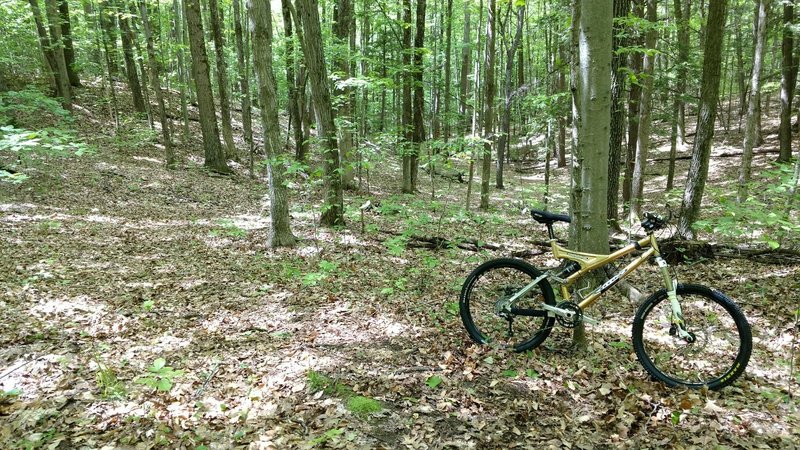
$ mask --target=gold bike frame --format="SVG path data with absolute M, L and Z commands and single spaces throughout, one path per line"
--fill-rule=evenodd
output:
M 649 235 L 618 250 L 608 255 L 602 255 L 573 251 L 560 246 L 554 238 L 550 241 L 553 255 L 558 259 L 564 259 L 580 263 L 581 269 L 568 277 L 560 287 L 563 300 L 568 301 L 570 297 L 569 288 L 589 272 L 595 269 L 600 268 L 632 253 L 647 248 L 642 255 L 636 258 L 610 279 L 593 291 L 577 305 L 583 310 L 591 306 L 608 290 L 635 270 L 642 264 L 653 256 L 660 257 L 660 251 L 654 234 Z M 671 277 L 667 283 L 668 273 L 665 273 L 665 283 L 671 284 Z M 668 285 L 667 290 L 672 290 L 675 288 Z

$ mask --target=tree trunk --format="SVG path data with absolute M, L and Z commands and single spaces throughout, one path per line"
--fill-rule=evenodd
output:
M 342 169 L 342 177 L 343 187 L 350 189 L 354 187 L 354 172 L 352 164 L 353 156 L 353 135 L 351 127 L 353 110 L 351 94 L 351 89 L 339 83 L 335 83 L 334 95 L 337 99 L 338 106 L 335 110 L 336 117 L 340 120 L 339 134 L 340 165 Z M 354 14 L 352 0 L 336 0 L 334 6 L 332 31 L 337 41 L 338 51 L 333 65 L 338 72 L 341 81 L 351 78 L 349 42 Z
M 656 29 L 657 23 L 657 17 L 656 0 L 647 0 L 647 9 L 646 18 L 650 26 L 647 33 L 645 41 L 646 54 L 644 60 L 642 77 L 643 81 L 639 115 L 639 127 L 636 145 L 636 154 L 631 184 L 630 219 L 632 224 L 638 223 L 641 212 L 641 205 L 643 197 L 644 173 L 650 146 L 650 137 L 651 117 L 655 67 L 655 54 L 658 34 Z
M 485 79 L 486 93 L 484 109 L 483 126 L 484 148 L 482 162 L 480 204 L 480 210 L 487 211 L 489 207 L 489 197 L 491 170 L 492 147 L 494 142 L 494 100 L 496 87 L 495 82 L 495 67 L 496 15 L 497 9 L 496 4 L 496 0 L 489 0 L 488 5 L 487 28 L 487 44 L 484 71 L 485 69 Z
M 612 30 L 613 23 L 612 2 L 591 0 L 575 0 L 574 6 L 572 38 L 573 52 L 572 64 L 573 160 L 571 179 L 571 202 L 570 247 L 574 250 L 593 253 L 608 253 L 607 199 L 609 144 L 610 137 Z M 586 344 L 582 323 L 573 333 L 573 342 L 579 347 L 584 348 Z
M 218 7 L 217 0 L 208 0 L 211 27 L 213 38 L 215 51 L 216 73 L 219 95 L 219 100 L 221 112 L 222 133 L 226 149 L 226 157 L 229 159 L 237 159 L 237 154 L 232 132 L 227 65 L 224 50 L 224 39 L 222 25 L 224 20 L 222 11 Z
M 117 15 L 116 6 L 110 1 L 106 2 L 98 2 L 102 11 L 100 15 L 100 24 L 105 36 L 104 42 L 109 46 L 107 54 L 107 58 L 110 62 L 111 71 L 113 75 L 119 75 L 119 70 L 118 55 L 119 51 L 117 45 L 117 27 L 116 23 Z
M 638 140 L 639 130 L 639 116 L 642 91 L 642 85 L 640 80 L 643 60 L 643 56 L 641 52 L 637 51 L 630 54 L 630 70 L 637 80 L 631 83 L 628 105 L 628 136 L 626 152 L 622 199 L 626 209 L 629 208 L 631 202 L 633 173 L 634 172 L 636 148 Z M 635 17 L 644 18 L 643 0 L 633 0 L 633 9 Z M 643 44 L 641 37 L 631 39 L 631 45 L 639 47 Z
M 336 129 L 326 68 L 322 46 L 322 34 L 320 24 L 317 0 L 296 0 L 297 13 L 303 22 L 303 31 L 302 45 L 318 121 L 318 136 L 323 146 L 323 156 L 325 163 L 325 184 L 326 192 L 320 221 L 323 226 L 335 226 L 344 224 L 342 183 L 339 162 L 339 155 Z
M 284 26 L 285 38 L 286 66 L 286 73 L 288 96 L 288 106 L 291 125 L 294 132 L 295 154 L 295 158 L 298 162 L 305 163 L 306 155 L 306 146 L 303 135 L 303 125 L 300 113 L 300 109 L 297 80 L 294 69 L 295 63 L 295 53 L 294 36 L 291 13 L 289 5 L 289 0 L 282 0 L 282 14 Z
M 172 169 L 175 165 L 175 155 L 170 136 L 170 131 L 163 94 L 161 90 L 160 80 L 159 65 L 156 55 L 147 10 L 146 2 L 143 0 L 140 3 L 141 16 L 146 42 L 149 63 L 151 83 L 155 93 L 165 150 L 166 167 Z
M 692 227 L 699 212 L 707 176 L 717 110 L 721 65 L 724 29 L 726 18 L 727 0 L 709 0 L 708 17 L 706 32 L 700 104 L 698 110 L 698 119 L 697 130 L 681 208 L 678 230 L 679 235 L 685 238 L 693 238 L 693 232 Z
M 469 117 L 470 117 L 468 105 L 469 93 L 468 91 L 469 83 L 468 77 L 471 66 L 471 45 L 470 12 L 469 5 L 466 1 L 464 4 L 464 24 L 461 54 L 461 65 L 459 77 L 459 103 L 460 129 L 463 136 L 467 134 L 470 128 Z
M 414 42 L 413 73 L 414 82 L 413 127 L 413 152 L 411 162 L 411 179 L 412 191 L 416 191 L 418 183 L 418 171 L 419 165 L 418 160 L 419 156 L 422 152 L 422 146 L 426 139 L 424 124 L 424 102 L 423 65 L 425 21 L 426 0 L 417 0 L 416 11 L 416 26 Z
M 765 47 L 770 0 L 759 0 L 758 22 L 753 67 L 751 78 L 750 95 L 748 106 L 744 144 L 738 183 L 737 202 L 742 203 L 747 199 L 748 191 L 748 184 L 750 180 L 753 151 L 756 139 L 756 103 L 754 96 L 761 90 L 761 76 Z
M 443 137 L 445 142 L 449 140 L 451 133 L 451 92 L 452 82 L 451 78 L 452 38 L 453 6 L 453 0 L 446 0 L 446 19 L 445 42 L 445 48 L 444 89 L 444 116 Z
M 67 65 L 64 53 L 64 47 L 60 23 L 61 19 L 56 2 L 58 0 L 45 0 L 49 25 L 50 35 L 50 41 L 52 45 L 55 62 L 58 76 L 55 78 L 60 87 L 59 91 L 62 98 L 62 105 L 65 109 L 72 110 L 72 94 L 69 79 Z
M 112 111 L 115 128 L 115 133 L 119 128 L 120 124 L 119 115 L 119 108 L 113 76 L 112 63 L 107 33 L 103 32 L 102 25 L 103 17 L 109 18 L 108 17 L 103 4 L 98 5 L 98 24 L 101 28 L 100 32 L 96 34 L 102 42 L 104 56 L 109 84 L 111 97 Z
M 625 57 L 618 52 L 623 45 L 622 35 L 624 31 L 623 27 L 615 22 L 613 30 L 612 45 L 613 46 L 611 68 L 611 115 L 608 172 L 607 219 L 613 227 L 618 228 L 619 215 L 618 208 L 620 167 L 624 134 L 625 115 L 623 99 L 625 88 L 625 80 L 627 75 L 621 71 Z M 630 0 L 613 0 L 614 18 L 624 18 L 628 16 L 630 9 Z
M 686 147 L 685 103 L 684 98 L 686 93 L 690 46 L 689 23 L 691 8 L 691 0 L 674 0 L 674 14 L 677 27 L 678 54 L 677 67 L 676 94 L 675 94 L 677 110 L 677 144 L 682 148 Z
M 254 146 L 252 124 L 252 107 L 250 97 L 249 74 L 249 58 L 245 58 L 245 53 L 243 41 L 243 31 L 241 21 L 241 16 L 240 0 L 233 0 L 233 15 L 235 40 L 237 52 L 238 79 L 240 88 L 242 111 L 242 119 L 244 138 L 247 147 L 250 177 L 254 177 L 253 160 Z
M 796 81 L 796 71 L 795 66 L 797 62 L 794 58 L 794 43 L 792 27 L 794 23 L 794 0 L 784 0 L 783 11 L 783 34 L 781 48 L 781 86 L 780 97 L 781 107 L 779 132 L 780 152 L 778 160 L 782 162 L 787 162 L 791 159 L 792 153 L 791 143 L 792 139 L 791 122 L 794 89 Z
M 511 45 L 508 49 L 505 63 L 504 96 L 504 106 L 502 120 L 502 129 L 498 140 L 496 168 L 496 189 L 504 189 L 503 176 L 506 154 L 510 149 L 510 123 L 512 96 L 513 66 L 516 54 L 521 42 L 525 12 L 524 5 L 516 6 L 516 14 L 517 18 L 515 35 Z
M 80 87 L 81 83 L 77 71 L 75 63 L 75 55 L 71 31 L 71 23 L 68 2 L 67 0 L 60 0 L 58 6 L 61 19 L 61 27 L 64 49 L 64 55 L 70 84 L 74 87 Z
M 413 79 L 411 69 L 411 55 L 412 51 L 411 42 L 411 0 L 403 0 L 402 70 L 402 119 L 401 123 L 402 137 L 401 141 L 402 163 L 402 193 L 414 193 L 414 188 L 412 177 L 413 146 L 411 143 L 413 139 L 413 123 L 412 88 Z
M 231 171 L 227 164 L 224 152 L 220 144 L 219 128 L 217 124 L 207 56 L 201 16 L 200 0 L 184 0 L 184 13 L 187 23 L 192 61 L 192 70 L 196 88 L 198 109 L 205 154 L 205 160 L 204 165 L 211 171 L 222 173 L 230 173 Z
M 119 10 L 119 15 L 118 19 L 122 38 L 123 54 L 126 70 L 128 85 L 132 95 L 134 110 L 138 113 L 146 113 L 146 108 L 142 90 L 136 66 L 136 60 L 133 47 L 134 37 L 130 22 L 130 15 L 126 12 L 124 6 L 119 2 L 124 0 L 118 0 L 115 5 Z
M 271 248 L 293 246 L 296 241 L 291 231 L 287 188 L 284 182 L 285 160 L 285 151 L 281 143 L 277 101 L 277 88 L 273 68 L 271 11 L 269 2 L 258 0 L 248 0 L 248 8 L 250 12 L 250 29 L 253 34 L 254 63 L 258 84 L 258 92 L 262 108 L 262 127 L 267 160 L 268 181 L 270 194 L 270 215 L 271 227 L 267 245 Z
M 188 82 L 188 76 L 184 59 L 184 45 L 185 39 L 183 21 L 183 13 L 178 0 L 173 0 L 172 4 L 174 12 L 173 33 L 173 38 L 175 42 L 182 45 L 176 45 L 178 78 L 182 123 L 182 140 L 185 145 L 189 136 L 189 126 L 187 98 L 186 90 Z
M 62 93 L 63 85 L 58 79 L 59 75 L 55 54 L 49 37 L 45 28 L 40 9 L 38 4 L 38 0 L 29 0 L 39 40 L 39 42 L 47 67 L 48 72 L 50 76 L 51 81 L 54 85 L 56 96 L 64 98 L 64 94 Z

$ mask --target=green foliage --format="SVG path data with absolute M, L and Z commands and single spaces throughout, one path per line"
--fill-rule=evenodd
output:
M 442 377 L 438 376 L 439 375 L 436 375 L 429 377 L 426 382 L 427 386 L 433 389 L 437 388 L 443 381 Z
M 320 436 L 309 441 L 308 444 L 311 447 L 315 447 L 322 444 L 326 443 L 326 442 L 335 440 L 336 437 L 344 433 L 344 430 L 340 428 L 335 428 L 327 431 Z
M 95 374 L 95 378 L 98 389 L 102 398 L 107 399 L 118 399 L 125 398 L 127 394 L 127 390 L 123 382 L 118 379 L 114 370 L 106 364 L 97 361 L 98 368 Z
M 337 272 L 339 268 L 339 264 L 325 260 L 321 260 L 318 265 L 319 271 L 311 272 L 305 274 L 302 279 L 302 284 L 305 286 L 315 286 L 324 281 Z
M 135 383 L 144 385 L 161 392 L 169 392 L 172 388 L 174 383 L 174 379 L 183 375 L 185 371 L 179 370 L 174 370 L 171 366 L 166 366 L 166 362 L 164 358 L 157 358 L 147 370 L 148 374 L 137 379 Z
M 348 399 L 346 406 L 347 409 L 357 415 L 363 416 L 379 412 L 382 410 L 382 406 L 378 401 L 368 397 L 357 395 Z
M 351 389 L 337 380 L 313 370 L 309 370 L 307 374 L 308 384 L 312 391 L 316 392 L 321 391 L 328 395 L 334 395 L 342 397 L 348 397 L 354 394 Z
M 211 230 L 210 235 L 215 237 L 218 236 L 225 236 L 235 238 L 239 238 L 247 236 L 247 231 L 241 228 L 234 224 L 232 220 L 226 219 L 221 219 L 217 222 L 219 226 Z

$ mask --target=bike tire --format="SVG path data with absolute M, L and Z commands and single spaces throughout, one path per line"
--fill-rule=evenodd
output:
M 495 313 L 494 307 L 500 296 L 515 292 L 527 285 L 543 273 L 525 261 L 509 258 L 501 258 L 488 261 L 471 272 L 464 282 L 459 299 L 459 310 L 462 321 L 471 339 L 476 343 L 493 345 L 521 352 L 535 348 L 543 342 L 549 335 L 555 322 L 554 317 L 549 316 L 539 317 L 513 316 L 511 323 L 511 330 L 521 333 L 522 340 L 498 339 L 509 328 L 508 320 Z M 549 305 L 556 305 L 552 288 L 546 279 L 542 279 L 538 285 L 517 301 L 517 305 L 533 308 L 537 307 L 543 302 Z
M 651 376 L 671 387 L 685 386 L 691 388 L 701 388 L 705 386 L 711 390 L 719 390 L 733 383 L 746 369 L 752 350 L 752 333 L 748 321 L 735 302 L 720 292 L 701 285 L 679 284 L 676 291 L 687 330 L 693 334 L 693 342 L 679 336 L 678 332 L 671 324 L 671 306 L 665 289 L 659 290 L 644 301 L 638 309 L 633 323 L 632 338 L 637 358 Z

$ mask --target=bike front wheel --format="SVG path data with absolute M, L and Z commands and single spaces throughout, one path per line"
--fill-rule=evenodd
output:
M 534 348 L 542 343 L 549 335 L 556 320 L 541 309 L 541 304 L 556 305 L 552 288 L 546 279 L 542 279 L 530 290 L 514 302 L 513 307 L 503 307 L 506 301 L 537 278 L 543 273 L 523 260 L 502 258 L 489 261 L 476 268 L 466 279 L 461 292 L 459 306 L 461 319 L 471 338 L 477 343 L 486 344 L 521 352 Z
M 735 381 L 744 371 L 748 363 L 752 349 L 751 329 L 746 318 L 737 305 L 721 292 L 697 285 L 678 285 L 676 292 L 685 324 L 682 330 L 672 320 L 673 311 L 666 290 L 661 290 L 652 295 L 639 307 L 634 320 L 632 333 L 634 349 L 639 360 L 650 375 L 670 386 L 685 386 L 696 389 L 705 386 L 712 390 L 719 390 Z

